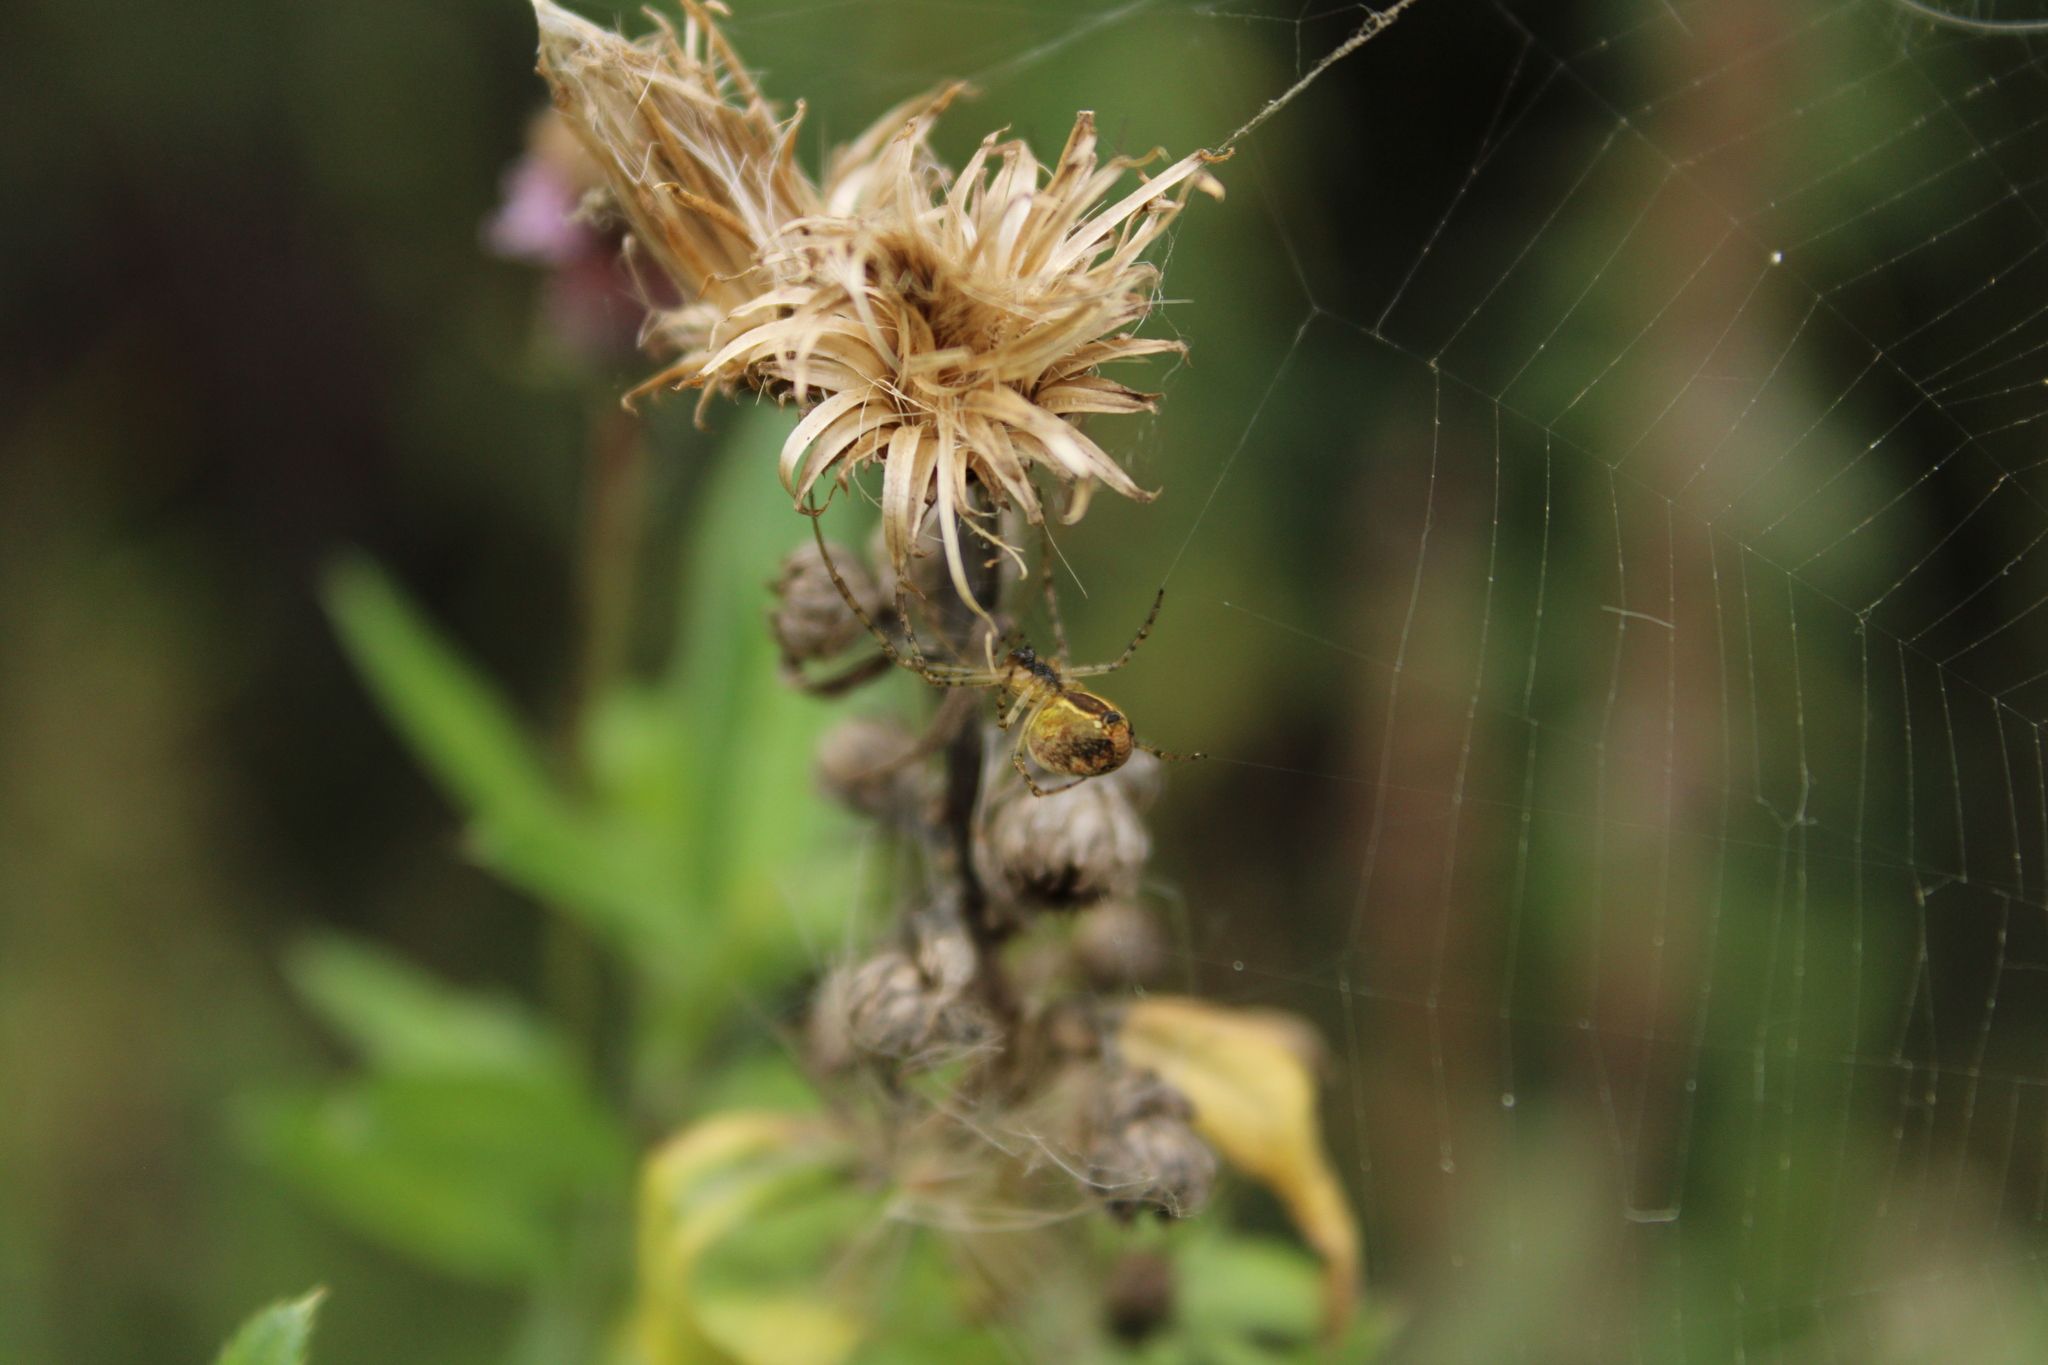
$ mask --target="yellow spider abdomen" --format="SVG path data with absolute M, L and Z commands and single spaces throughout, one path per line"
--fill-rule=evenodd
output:
M 1030 757 L 1047 772 L 1079 778 L 1101 776 L 1121 768 L 1133 752 L 1134 740 L 1129 719 L 1102 698 L 1071 688 L 1049 699 L 1028 722 L 1023 744 Z

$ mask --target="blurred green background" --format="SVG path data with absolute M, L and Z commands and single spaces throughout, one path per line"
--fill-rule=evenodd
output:
M 1221 168 L 1230 199 L 1191 207 L 1168 252 L 1162 330 L 1190 341 L 1159 419 L 1099 429 L 1161 501 L 1097 507 L 1062 543 L 1088 593 L 1067 591 L 1078 657 L 1110 657 L 1166 580 L 1161 629 L 1115 689 L 1153 742 L 1217 756 L 1173 775 L 1154 864 L 1193 988 L 1308 1014 L 1332 1041 L 1329 1135 L 1364 1212 L 1376 1286 L 1411 1318 L 1397 1358 L 1484 1359 L 2033 1359 L 2048 1315 L 2036 1273 L 2048 1150 L 2041 706 L 2038 438 L 2048 87 L 2032 47 L 1919 25 L 1886 3 L 1424 0 L 1387 35 L 1335 69 Z M 579 363 L 546 334 L 541 271 L 485 252 L 479 235 L 541 98 L 530 13 L 509 1 L 33 0 L 11 25 L 0 180 L 0 1360 L 40 1365 L 201 1360 L 258 1303 L 325 1282 L 322 1364 L 496 1361 L 531 1311 L 500 1276 L 429 1270 L 336 1220 L 253 1154 L 249 1098 L 331 1080 L 352 1057 L 286 982 L 302 944 L 346 933 L 455 983 L 575 1016 L 538 900 L 477 868 L 459 816 L 373 706 L 319 605 L 322 573 L 352 549 L 371 554 L 511 697 L 546 755 L 574 749 L 594 440 L 638 362 Z M 944 76 L 978 83 L 940 137 L 955 163 L 993 126 L 1054 151 L 1079 107 L 1121 148 L 1213 146 L 1358 24 L 1358 8 L 780 1 L 736 5 L 731 34 L 777 98 L 809 101 L 809 156 Z M 714 404 L 706 433 L 678 401 L 654 405 L 629 674 L 745 667 L 715 686 L 772 691 L 767 649 L 673 655 L 712 609 L 687 567 L 736 460 L 774 503 L 757 415 Z M 720 747 L 673 714 L 614 743 L 705 745 L 674 764 L 709 795 L 756 766 L 797 791 L 809 702 L 765 701 L 746 744 Z M 832 942 L 780 957 L 747 1008 L 784 1018 Z M 772 509 L 750 520 L 744 560 L 770 564 L 806 530 Z M 680 1085 L 630 1120 L 639 1142 L 707 1103 Z M 1240 1216 L 1278 1231 L 1278 1214 L 1246 1195 Z

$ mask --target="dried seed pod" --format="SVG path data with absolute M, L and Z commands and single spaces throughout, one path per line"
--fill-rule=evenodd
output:
M 824 793 L 856 812 L 877 818 L 888 818 L 918 810 L 933 794 L 932 776 L 916 754 L 917 739 L 904 725 L 890 717 L 854 716 L 843 721 L 820 739 L 813 771 Z
M 1094 1135 L 1088 1154 L 1092 1180 L 1111 1214 L 1126 1219 L 1147 1208 L 1171 1218 L 1187 1217 L 1205 1206 L 1213 1191 L 1218 1165 L 1216 1154 L 1191 1127 L 1193 1108 L 1185 1096 L 1148 1071 L 1110 1072 L 1095 1104 Z
M 942 994 L 907 955 L 891 952 L 874 957 L 856 968 L 849 981 L 846 996 L 850 1040 L 858 1051 L 896 1059 L 914 1054 L 931 1040 Z
M 1169 1324 L 1176 1308 L 1177 1278 L 1173 1263 L 1160 1255 L 1136 1250 L 1123 1256 L 1110 1271 L 1104 1293 L 1105 1324 L 1114 1336 L 1135 1347 Z
M 1101 1028 L 1095 1012 L 1085 1007 L 1080 1000 L 1057 1001 L 1046 1007 L 1039 1020 L 1039 1029 L 1048 1052 L 1057 1057 L 1072 1059 L 1088 1059 L 1098 1057 L 1101 1051 Z
M 1169 956 L 1168 939 L 1154 914 L 1138 905 L 1121 900 L 1096 907 L 1080 920 L 1068 949 L 1082 977 L 1097 990 L 1111 991 L 1155 984 L 1164 976 Z
M 817 543 L 804 542 L 784 558 L 778 578 L 770 585 L 779 602 L 770 617 L 770 627 L 787 665 L 833 657 L 849 648 L 865 631 L 834 582 Z M 845 548 L 828 544 L 827 549 L 850 593 L 873 620 L 880 614 L 881 599 L 865 566 Z
M 965 995 L 975 973 L 972 947 L 959 934 L 943 933 L 926 937 L 913 953 L 894 949 L 833 973 L 818 992 L 811 1031 L 815 1060 L 827 1070 L 840 1068 L 858 1054 L 906 1063 L 925 1064 L 979 1044 L 989 1036 L 990 1026 L 983 1010 Z
M 1140 753 L 1118 772 L 1039 797 L 1031 795 L 1020 782 L 1008 783 L 991 798 L 984 814 L 977 850 L 984 880 L 1016 904 L 1055 909 L 1079 909 L 1113 896 L 1128 896 L 1136 891 L 1152 844 L 1133 795 L 1144 793 L 1158 761 Z

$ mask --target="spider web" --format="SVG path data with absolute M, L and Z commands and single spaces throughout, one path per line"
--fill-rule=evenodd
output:
M 1160 744 L 1196 736 L 1218 761 L 1177 781 L 1159 873 L 1179 885 L 1187 981 L 1208 995 L 1309 1013 L 1332 1039 L 1329 1127 L 1364 1210 L 1376 1281 L 1415 1310 L 1397 1354 L 1414 1359 L 2034 1359 L 2048 1342 L 2048 873 L 2048 550 L 2048 485 L 2037 419 L 2048 414 L 2048 87 L 2035 5 L 1954 0 L 1949 23 L 1898 0 L 1656 0 L 1575 7 L 1428 0 L 1243 141 L 1223 209 L 1193 208 L 1172 239 L 1164 325 L 1191 343 L 1157 420 L 1103 437 L 1172 496 L 1144 510 L 1100 506 L 1064 545 L 1097 598 L 1080 612 L 1085 641 L 1121 639 L 1161 578 L 1174 590 L 1158 635 L 1119 688 Z M 829 143 L 893 100 L 963 71 L 983 88 L 986 119 L 1056 145 L 1055 111 L 1096 104 L 1125 147 L 1216 145 L 1340 48 L 1372 10 L 1254 3 L 992 6 L 849 3 L 742 11 L 735 32 L 781 89 L 833 89 L 815 135 Z

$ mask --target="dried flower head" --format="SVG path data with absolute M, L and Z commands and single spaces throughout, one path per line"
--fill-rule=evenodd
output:
M 913 951 L 887 951 L 831 975 L 819 992 L 811 1029 L 814 1057 L 826 1070 L 837 1069 L 858 1054 L 920 1067 L 973 1048 L 988 1038 L 991 1028 L 985 1012 L 967 994 L 975 973 L 974 951 L 961 934 L 937 931 L 922 938 Z
M 1093 1140 L 1088 1153 L 1091 1177 L 1110 1212 L 1125 1219 L 1148 1208 L 1172 1219 L 1189 1216 L 1205 1206 L 1213 1190 L 1219 1164 L 1215 1153 L 1192 1128 L 1193 1109 L 1186 1097 L 1150 1071 L 1116 1070 L 1108 1073 L 1096 1103 Z
M 900 571 L 934 511 L 956 589 L 971 602 L 955 516 L 998 545 L 993 515 L 1006 504 L 1041 522 L 1036 469 L 1068 488 L 1065 520 L 1078 520 L 1098 484 L 1140 501 L 1151 497 L 1078 427 L 1083 414 L 1152 411 L 1155 398 L 1100 375 L 1103 364 L 1182 349 L 1179 343 L 1130 335 L 1156 303 L 1157 269 L 1141 259 L 1197 188 L 1221 196 L 1205 152 L 1186 156 L 1104 204 L 1119 181 L 1155 158 L 1100 160 L 1092 114 L 1081 113 L 1057 162 L 1043 167 L 1024 143 L 991 134 L 956 177 L 937 161 L 928 145 L 934 121 L 963 87 L 949 86 L 895 108 L 832 159 L 822 183 L 813 183 L 793 160 L 798 113 L 781 123 L 699 0 L 683 0 L 687 21 L 633 42 L 539 0 L 541 64 L 561 108 L 600 164 L 637 241 L 683 292 L 685 305 L 656 315 L 651 330 L 682 356 L 644 386 L 698 387 L 710 395 L 745 387 L 791 398 L 808 411 L 781 451 L 781 479 L 800 505 L 828 474 L 842 488 L 863 465 L 883 464 L 883 521 L 892 564 Z M 986 492 L 982 505 L 970 496 L 970 478 Z
M 1121 770 L 1036 798 L 1018 781 L 1010 781 L 990 795 L 983 817 L 977 858 L 985 880 L 1014 904 L 1072 910 L 1136 892 L 1152 843 L 1139 812 L 1155 785 L 1158 760 L 1138 752 Z
M 937 795 L 929 767 L 917 761 L 920 756 L 917 737 L 898 721 L 884 716 L 859 715 L 846 718 L 823 736 L 817 749 L 814 771 L 818 783 L 827 795 L 859 814 L 882 819 L 908 818 L 921 813 Z
M 769 624 L 786 664 L 835 657 L 864 635 L 864 627 L 832 580 L 818 543 L 808 540 L 785 557 L 771 589 L 778 600 Z M 881 601 L 872 580 L 861 563 L 841 546 L 827 547 L 851 595 L 873 619 L 882 615 Z

